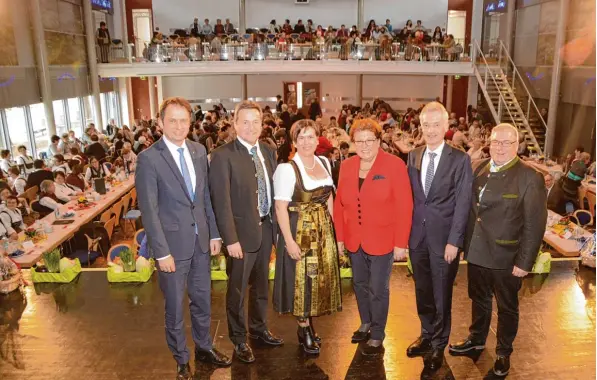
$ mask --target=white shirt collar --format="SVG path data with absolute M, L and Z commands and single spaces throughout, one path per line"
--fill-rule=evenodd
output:
M 237 137 L 238 141 L 246 148 L 251 155 L 251 150 L 253 147 L 257 147 L 259 152 L 259 141 L 256 142 L 255 145 L 251 145 L 240 137 Z
M 435 150 L 431 150 L 428 145 L 427 147 L 426 145 L 426 150 L 425 155 L 427 155 L 430 153 L 436 153 L 436 157 L 441 157 L 445 144 L 445 143 L 443 140 L 442 142 Z
M 167 147 L 173 155 L 174 157 L 178 157 L 178 149 L 181 148 L 185 149 L 185 152 L 188 148 L 186 142 L 186 141 L 187 140 L 183 141 L 182 147 L 175 144 L 171 141 L 165 136 L 163 136 L 164 141 Z

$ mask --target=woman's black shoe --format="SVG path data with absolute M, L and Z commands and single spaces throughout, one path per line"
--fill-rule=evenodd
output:
M 305 353 L 312 355 L 318 355 L 320 352 L 320 348 L 318 343 L 314 341 L 313 337 L 311 333 L 311 328 L 308 326 L 303 327 L 299 326 L 297 332 L 299 343 L 302 347 Z
M 311 333 L 311 335 L 316 343 L 320 344 L 322 340 L 320 336 L 318 335 L 314 329 L 313 324 L 312 318 L 310 316 L 309 319 L 309 326 Z

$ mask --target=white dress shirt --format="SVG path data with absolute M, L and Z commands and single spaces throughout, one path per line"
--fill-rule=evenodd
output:
M 0 168 L 6 173 L 8 173 L 9 170 L 12 165 L 12 163 L 7 159 L 0 159 Z
M 271 193 L 270 183 L 269 176 L 267 170 L 267 166 L 263 155 L 261 151 L 259 141 L 253 146 L 258 146 L 257 147 L 257 154 L 263 167 L 264 173 L 265 173 L 266 185 L 268 199 L 272 200 Z M 251 155 L 252 146 L 241 138 L 237 137 L 240 143 L 247 148 L 249 154 Z M 258 205 L 260 200 L 258 196 Z M 265 216 L 260 213 L 261 217 Z M 270 208 L 272 205 L 270 200 Z
M 69 197 L 77 195 L 76 194 L 76 192 L 67 185 L 65 184 L 60 184 L 56 182 L 55 183 L 55 194 L 57 198 L 65 202 L 68 202 L 72 199 Z
M 26 227 L 24 223 L 21 212 L 18 208 L 14 210 L 10 209 L 4 205 L 0 209 L 0 219 L 2 222 L 9 235 L 16 232 L 12 226 L 13 223 L 20 223 L 20 227 L 23 231 Z
M 180 155 L 178 151 L 179 147 L 184 149 L 183 155 L 191 178 L 193 192 L 195 192 L 197 180 L 195 174 L 195 170 L 191 155 L 185 140 L 181 147 L 168 140 L 164 135 L 164 141 L 168 149 L 172 155 L 175 162 L 182 176 L 182 170 L 180 162 Z
M 430 150 L 428 145 L 423 155 L 421 167 L 421 181 L 424 190 L 426 187 L 426 176 L 428 165 L 429 167 L 430 159 L 429 153 L 436 153 L 434 160 L 434 177 L 437 170 L 445 144 L 443 141 L 440 146 L 439 146 L 434 150 Z
M 44 197 L 39 200 L 39 204 L 53 210 L 57 210 L 62 205 L 50 197 L 46 196 L 47 197 Z

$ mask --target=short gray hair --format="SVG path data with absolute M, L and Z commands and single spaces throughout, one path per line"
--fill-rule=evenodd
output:
M 493 140 L 494 138 L 495 133 L 500 130 L 511 130 L 515 135 L 516 141 L 519 142 L 519 133 L 518 129 L 514 126 L 510 124 L 506 123 L 502 123 L 495 126 L 492 130 L 492 134 L 491 132 L 490 140 Z
M 50 180 L 45 180 L 41 182 L 40 187 L 40 191 L 43 193 L 47 193 L 50 188 L 53 184 L 54 182 Z

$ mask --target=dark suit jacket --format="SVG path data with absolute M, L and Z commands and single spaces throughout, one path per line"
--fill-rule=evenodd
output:
M 239 242 L 244 252 L 257 252 L 261 246 L 262 238 L 260 217 L 258 209 L 257 181 L 255 167 L 251 156 L 244 145 L 236 139 L 214 150 L 211 155 L 210 171 L 209 176 L 212 200 L 219 230 L 226 246 Z M 264 158 L 270 182 L 271 196 L 270 202 L 271 208 L 269 213 L 272 217 L 274 242 L 277 232 L 273 195 L 273 174 L 277 167 L 275 150 L 267 144 L 259 142 L 259 147 Z
M 37 170 L 33 172 L 28 175 L 25 189 L 27 190 L 28 189 L 32 187 L 36 186 L 40 187 L 41 182 L 45 180 L 49 180 L 53 181 L 54 179 L 53 174 L 51 171 L 40 169 L 42 170 Z
M 138 156 L 135 179 L 135 183 L 138 195 L 138 202 L 147 235 L 149 246 L 157 259 L 171 254 L 175 260 L 184 260 L 192 257 L 195 250 L 195 226 L 197 226 L 200 247 L 203 252 L 209 252 L 210 239 L 220 238 L 216 224 L 209 192 L 207 155 L 204 147 L 187 139 L 186 143 L 191 155 L 193 162 L 196 179 L 195 196 L 193 200 L 189 195 L 183 177 L 172 155 L 162 138 L 153 145 L 145 150 Z
M 566 202 L 563 191 L 561 187 L 560 181 L 554 181 L 553 186 L 547 198 L 547 206 L 548 210 L 551 210 L 561 215 L 566 214 L 565 204 Z
M 513 161 L 494 173 L 490 173 L 489 159 L 475 162 L 472 205 L 468 223 L 465 241 L 465 257 L 469 263 L 493 269 L 511 269 L 514 265 L 526 271 L 531 271 L 543 239 L 547 220 L 546 191 L 543 176 L 516 157 Z M 481 199 L 478 194 L 484 189 Z
M 102 145 L 98 142 L 97 142 L 90 144 L 86 149 L 84 153 L 88 156 L 93 156 L 97 158 L 99 160 L 101 160 L 106 157 L 106 152 Z
M 462 249 L 464 242 L 465 230 L 469 214 L 472 191 L 472 173 L 470 157 L 466 154 L 445 143 L 427 198 L 425 194 L 421 179 L 421 170 L 422 160 L 426 150 L 426 146 L 419 147 L 410 152 L 408 156 L 408 170 L 413 196 L 414 210 L 409 245 L 410 249 L 417 249 L 426 235 L 428 250 L 436 254 L 443 255 L 447 243 Z

